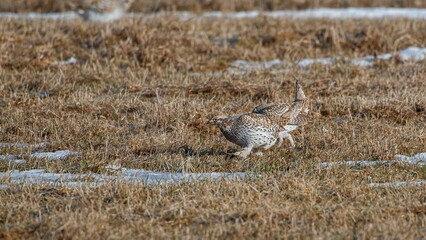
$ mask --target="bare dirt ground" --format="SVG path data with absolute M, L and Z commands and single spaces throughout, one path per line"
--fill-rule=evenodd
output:
M 0 238 L 155 238 L 223 239 L 272 238 L 373 238 L 420 239 L 426 235 L 426 192 L 424 187 L 374 188 L 366 185 L 371 182 L 420 181 L 426 178 L 426 168 L 401 164 L 366 168 L 338 167 L 323 169 L 318 166 L 320 162 L 355 160 L 391 160 L 395 154 L 412 155 L 426 150 L 426 95 L 425 62 L 411 63 L 395 58 L 389 61 L 376 61 L 372 68 L 362 68 L 343 62 L 328 66 L 317 65 L 306 69 L 292 67 L 289 72 L 277 75 L 261 71 L 239 76 L 231 75 L 213 76 L 208 74 L 214 71 L 224 72 L 234 60 L 265 61 L 277 58 L 294 63 L 301 59 L 332 56 L 358 57 L 390 52 L 412 46 L 426 46 L 426 22 L 413 20 L 299 20 L 259 18 L 246 20 L 196 19 L 182 22 L 172 16 L 153 19 L 128 19 L 106 24 L 78 21 L 16 20 L 0 19 L 0 142 L 38 143 L 47 141 L 52 144 L 45 150 L 69 149 L 82 153 L 65 161 L 32 160 L 25 165 L 14 166 L 0 161 L 0 170 L 44 168 L 51 172 L 102 173 L 106 164 L 115 163 L 130 168 L 141 168 L 154 171 L 229 172 L 243 171 L 260 173 L 262 177 L 241 181 L 202 182 L 156 186 L 132 185 L 124 184 L 80 189 L 34 186 L 13 186 L 0 192 Z M 311 100 L 311 122 L 303 129 L 295 132 L 296 149 L 290 149 L 288 144 L 268 151 L 263 158 L 253 157 L 243 161 L 219 153 L 237 148 L 224 140 L 219 131 L 205 122 L 213 115 L 245 112 L 262 103 L 292 99 L 294 92 L 294 75 L 301 79 L 306 94 Z M 77 58 L 78 64 L 57 65 L 56 61 L 68 60 L 71 56 Z M 1 154 L 24 153 L 28 150 L 4 148 Z M 226 44 L 233 37 L 234 44 Z

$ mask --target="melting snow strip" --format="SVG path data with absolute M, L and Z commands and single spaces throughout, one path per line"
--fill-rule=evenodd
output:
M 5 161 L 7 160 L 9 164 L 14 164 L 18 165 L 25 164 L 26 162 L 26 160 L 20 159 L 19 160 L 17 155 L 0 155 L 0 161 Z
M 76 187 L 86 186 L 91 187 L 95 187 L 114 182 L 141 183 L 150 185 L 180 183 L 207 180 L 215 181 L 224 179 L 225 180 L 239 179 L 240 180 L 256 176 L 254 173 L 245 173 L 241 172 L 233 173 L 214 172 L 210 173 L 192 173 L 158 172 L 154 172 L 138 169 L 130 169 L 122 168 L 117 175 L 95 174 L 46 173 L 44 169 L 37 169 L 26 171 L 21 171 L 15 170 L 7 172 L 0 172 L 0 179 L 4 179 L 12 184 L 31 184 L 55 186 Z M 94 179 L 93 181 L 89 179 Z
M 57 160 L 62 160 L 70 156 L 77 155 L 78 155 L 78 152 L 76 152 L 68 150 L 59 150 L 61 151 L 50 152 L 46 152 L 34 153 L 27 156 L 30 158 L 40 159 Z
M 74 57 L 72 57 L 64 61 L 57 61 L 53 64 L 60 65 L 67 65 L 74 64 L 78 63 L 78 60 Z
M 324 18 L 329 19 L 357 19 L 361 18 L 370 19 L 393 18 L 400 17 L 400 18 L 421 19 L 426 19 L 426 9 L 406 8 L 316 8 L 314 9 L 310 9 L 297 11 L 293 10 L 273 11 L 259 12 L 261 11 L 233 12 L 229 13 L 221 12 L 206 12 L 200 15 L 201 18 L 225 18 L 234 19 L 255 18 L 264 16 L 274 18 L 283 18 L 306 19 L 320 19 Z
M 9 164 L 13 164 L 18 165 L 26 164 L 27 162 L 26 160 L 20 159 L 15 159 L 13 160 L 9 160 Z
M 396 56 L 400 61 L 407 62 L 409 61 L 418 62 L 426 60 L 426 48 L 413 46 L 402 50 L 391 53 L 387 53 L 376 56 L 368 56 L 352 59 L 341 57 L 318 58 L 314 59 L 308 58 L 302 59 L 295 65 L 301 68 L 308 68 L 315 64 L 326 65 L 332 65 L 341 62 L 346 62 L 361 67 L 366 68 L 374 66 L 375 60 L 389 60 Z M 290 71 L 290 68 L 284 69 L 272 69 L 286 64 L 287 63 L 278 59 L 273 59 L 275 60 L 261 62 L 257 61 L 251 62 L 243 60 L 237 60 L 231 63 L 229 68 L 224 73 L 218 72 L 205 73 L 205 75 L 216 77 L 222 76 L 228 74 L 240 76 L 252 73 L 258 71 L 264 71 L 268 70 L 268 73 L 275 74 L 285 74 Z M 203 73 L 192 73 L 191 76 L 197 77 L 203 75 Z
M 121 10 L 117 9 L 111 12 L 92 14 L 89 19 L 96 22 L 108 22 L 124 18 L 159 18 L 167 16 L 174 16 L 183 21 L 194 19 L 224 18 L 231 19 L 246 19 L 262 17 L 281 18 L 304 19 L 372 19 L 393 18 L 426 19 L 426 9 L 406 8 L 318 8 L 298 11 L 296 10 L 270 11 L 257 11 L 235 12 L 225 13 L 227 12 L 205 12 L 201 14 L 196 14 L 189 12 L 164 12 L 147 14 L 133 13 L 125 13 Z M 73 20 L 80 19 L 77 13 L 73 12 L 53 13 L 10 13 L 2 12 L 0 17 L 7 18 L 30 19 L 68 20 Z
M 419 181 L 415 182 L 395 182 L 377 183 L 371 183 L 367 185 L 370 187 L 392 187 L 396 188 L 401 187 L 411 187 L 426 186 L 426 181 Z
M 232 67 L 237 68 L 248 70 L 260 70 L 272 68 L 272 67 L 282 65 L 283 63 L 284 62 L 278 59 L 274 59 L 274 60 L 263 62 L 250 62 L 243 60 L 237 60 L 232 63 L 231 64 Z
M 254 173 L 245 173 L 241 172 L 233 173 L 214 172 L 210 173 L 189 173 L 167 172 L 154 172 L 136 169 L 130 169 L 122 168 L 121 171 L 123 181 L 130 182 L 134 181 L 137 182 L 143 182 L 147 184 L 170 183 L 176 183 L 196 181 L 205 180 L 210 180 L 214 181 L 222 179 L 232 179 L 236 178 L 239 179 L 243 179 L 250 176 L 254 176 Z
M 320 166 L 324 168 L 326 167 L 339 166 L 358 166 L 362 167 L 369 166 L 374 166 L 390 164 L 396 163 L 399 161 L 391 160 L 386 160 L 384 161 L 351 161 L 333 162 L 324 162 L 320 163 Z
M 59 150 L 61 151 L 49 152 L 38 152 L 26 155 L 27 154 L 13 155 L 0 155 L 0 161 L 9 160 L 9 163 L 18 164 L 23 164 L 27 162 L 22 158 L 38 159 L 57 160 L 63 160 L 71 156 L 80 154 L 78 152 L 67 150 Z
M 37 13 L 33 12 L 27 13 L 18 13 L 2 12 L 0 15 L 1 18 L 25 19 L 32 20 L 40 19 L 47 20 L 74 20 L 79 18 L 78 14 L 74 12 L 53 13 Z
M 405 62 L 408 61 L 412 61 L 417 62 L 425 60 L 426 56 L 426 48 L 422 48 L 413 46 L 400 51 L 397 51 L 393 53 L 386 53 L 375 57 L 373 56 L 367 56 L 353 59 L 341 58 L 336 57 L 328 58 L 308 59 L 310 58 L 300 60 L 297 65 L 302 68 L 309 67 L 315 64 L 330 65 L 335 63 L 338 61 L 342 60 L 361 67 L 370 67 L 374 65 L 374 61 L 379 60 L 389 60 L 393 57 L 398 57 L 398 59 Z
M 362 166 L 360 167 L 371 166 L 384 165 L 388 164 L 403 163 L 414 165 L 426 166 L 426 153 L 420 153 L 413 156 L 414 157 L 410 157 L 403 155 L 395 155 L 396 160 L 374 161 L 353 161 L 331 162 L 326 162 L 320 163 L 321 168 L 322 167 L 341 166 Z
M 32 144 L 14 143 L 10 143 L 0 142 L 0 148 L 6 148 L 11 147 L 15 148 L 24 149 L 29 148 L 27 149 L 40 148 L 44 148 L 48 146 L 49 146 L 49 144 L 48 142 L 44 142 L 37 144 Z

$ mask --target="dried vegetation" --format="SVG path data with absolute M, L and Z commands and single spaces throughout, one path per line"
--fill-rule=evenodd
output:
M 241 76 L 207 74 L 216 71 L 222 72 L 235 60 L 263 61 L 278 58 L 292 63 L 304 58 L 335 56 L 355 57 L 385 53 L 414 45 L 426 47 L 426 22 L 400 19 L 376 21 L 358 20 L 309 20 L 297 21 L 262 18 L 249 20 L 203 19 L 181 22 L 174 18 L 165 17 L 153 19 L 128 19 L 108 24 L 96 24 L 87 22 L 0 20 L 0 141 L 32 143 L 47 141 L 52 144 L 45 150 L 71 149 L 83 153 L 64 162 L 33 160 L 22 166 L 12 166 L 0 161 L 0 170 L 44 168 L 54 172 L 104 172 L 104 166 L 113 162 L 125 167 L 161 171 L 253 171 L 262 174 L 261 178 L 240 182 L 204 182 L 178 185 L 148 186 L 115 185 L 91 189 L 78 189 L 15 186 L 0 192 L 0 238 L 184 238 L 325 238 L 378 238 L 419 239 L 426 234 L 426 191 L 422 187 L 390 189 L 370 188 L 368 182 L 418 181 L 426 178 L 425 168 L 401 165 L 360 168 L 338 167 L 324 170 L 318 167 L 319 162 L 367 159 L 392 159 L 394 154 L 413 154 L 426 151 L 426 83 L 425 63 L 403 63 L 397 59 L 376 62 L 374 67 L 366 69 L 343 63 L 330 66 L 314 66 L 309 69 L 292 68 L 287 74 L 275 75 L 265 72 L 255 72 Z M 294 75 L 301 79 L 306 95 L 312 99 L 312 122 L 294 135 L 298 147 L 292 151 L 286 146 L 269 150 L 264 158 L 254 157 L 244 161 L 227 157 L 225 153 L 236 148 L 221 137 L 218 130 L 206 124 L 208 118 L 216 114 L 245 112 L 262 103 L 291 99 L 294 93 Z M 78 64 L 66 65 L 54 64 L 72 57 L 78 58 Z M 231 38 L 238 39 L 234 45 L 220 44 Z M 1 149 L 3 154 L 22 151 L 18 149 Z

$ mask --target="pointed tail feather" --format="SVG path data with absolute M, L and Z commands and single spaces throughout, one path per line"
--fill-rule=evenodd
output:
M 306 98 L 306 97 L 303 91 L 302 87 L 301 87 L 298 79 L 296 79 L 296 91 L 295 102 L 302 101 L 300 100 L 305 100 Z
M 309 110 L 307 104 L 308 106 L 308 101 L 301 87 L 298 79 L 296 79 L 296 94 L 292 112 L 290 117 L 289 124 L 294 125 L 301 125 L 305 124 L 308 120 L 309 118 L 308 114 Z

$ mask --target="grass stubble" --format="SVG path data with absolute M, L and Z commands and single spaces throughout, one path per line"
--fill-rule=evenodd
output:
M 112 238 L 187 238 L 191 239 L 240 238 L 341 238 L 420 239 L 426 235 L 426 192 L 424 187 L 372 188 L 366 185 L 371 182 L 420 181 L 426 178 L 425 168 L 403 165 L 356 168 L 347 167 L 319 168 L 319 162 L 354 160 L 391 160 L 396 153 L 410 155 L 425 151 L 426 96 L 425 63 L 403 63 L 397 58 L 387 61 L 377 61 L 374 67 L 365 69 L 342 62 L 332 66 L 314 66 L 308 69 L 291 68 L 287 74 L 275 75 L 265 72 L 255 72 L 241 76 L 228 75 L 214 76 L 207 74 L 214 71 L 224 72 L 231 62 L 238 59 L 260 61 L 278 58 L 291 63 L 309 57 L 342 56 L 355 57 L 385 53 L 415 45 L 426 46 L 426 22 L 400 19 L 375 21 L 361 20 L 306 20 L 300 21 L 263 18 L 243 20 L 201 19 L 181 22 L 174 18 L 165 17 L 153 19 L 128 19 L 108 24 L 96 24 L 88 22 L 1 20 L 0 53 L 0 138 L 1 142 L 50 143 L 46 151 L 68 149 L 81 152 L 80 156 L 63 161 L 29 160 L 27 164 L 16 166 L 0 161 L 0 171 L 42 168 L 52 172 L 104 173 L 106 164 L 115 163 L 127 167 L 158 171 L 208 172 L 213 171 L 254 171 L 263 177 L 240 181 L 200 182 L 154 186 L 119 184 L 88 189 L 36 186 L 13 186 L 0 192 L 0 238 L 59 238 L 63 239 Z M 233 145 L 225 141 L 218 130 L 206 124 L 208 118 L 214 115 L 245 112 L 262 103 L 292 99 L 294 92 L 294 75 L 301 79 L 306 94 L 311 100 L 311 123 L 295 133 L 296 149 L 273 148 L 262 158 L 237 159 L 218 154 L 190 154 L 199 152 L 212 153 L 236 149 Z M 76 56 L 79 64 L 56 66 L 54 61 L 65 60 Z M 1 149 L 2 153 L 29 153 L 24 149 Z M 233 37 L 237 39 L 236 45 L 217 44 Z M 194 72 L 205 73 L 197 77 Z

